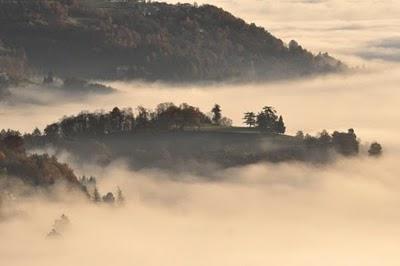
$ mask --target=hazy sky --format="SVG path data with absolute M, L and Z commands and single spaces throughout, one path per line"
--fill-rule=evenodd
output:
M 219 6 L 235 14 L 244 18 L 250 22 L 255 22 L 261 24 L 265 22 L 279 21 L 281 22 L 301 20 L 311 21 L 354 20 L 366 20 L 393 19 L 398 19 L 400 8 L 397 0 L 198 0 L 197 4 L 203 4 L 207 3 Z M 184 1 L 168 0 L 167 2 L 173 3 L 184 2 L 194 3 L 196 1 Z

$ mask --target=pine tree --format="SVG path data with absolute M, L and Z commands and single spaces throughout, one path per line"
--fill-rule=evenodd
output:
M 280 134 L 284 134 L 286 132 L 286 128 L 283 121 L 283 117 L 281 116 L 279 116 L 279 118 L 277 122 L 276 123 L 276 129 L 275 127 L 276 133 Z
M 245 113 L 245 115 L 243 119 L 244 119 L 244 123 L 248 126 L 250 127 L 254 127 L 256 124 L 256 116 L 254 112 L 249 112 Z
M 273 133 L 275 132 L 277 118 L 276 112 L 274 108 L 269 106 L 267 106 L 263 108 L 263 109 L 257 116 L 256 123 L 258 128 L 264 132 Z
M 220 105 L 216 104 L 215 105 L 211 111 L 213 114 L 212 120 L 214 124 L 219 125 L 220 123 L 220 121 L 222 117 L 221 111 L 222 112 Z

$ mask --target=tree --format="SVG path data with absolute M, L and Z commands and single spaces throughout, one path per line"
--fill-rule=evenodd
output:
M 284 123 L 283 118 L 281 115 L 276 123 L 275 130 L 276 128 L 276 133 L 280 134 L 284 134 L 286 132 L 286 128 Z
M 359 150 L 359 142 L 355 133 L 353 129 L 349 129 L 347 133 L 343 132 L 339 132 L 335 131 L 332 135 L 332 143 L 337 152 L 343 155 L 354 155 L 358 154 Z
M 110 204 L 115 202 L 115 198 L 112 192 L 108 192 L 104 197 L 103 195 L 103 202 L 107 203 L 111 203 Z
M 55 123 L 48 125 L 44 130 L 45 135 L 50 138 L 56 138 L 60 136 L 60 128 L 59 124 Z
M 368 151 L 368 152 L 370 156 L 374 156 L 376 157 L 381 155 L 382 153 L 383 148 L 382 147 L 379 143 L 375 142 L 373 143 L 372 143 Z
M 250 127 L 255 127 L 256 125 L 256 116 L 254 112 L 249 112 L 245 113 L 245 114 L 243 119 L 245 124 Z
M 93 193 L 93 201 L 97 203 L 97 202 L 101 202 L 101 196 L 96 186 Z
M 230 118 L 225 117 L 221 118 L 220 123 L 219 122 L 220 126 L 225 127 L 232 127 L 233 123 L 233 122 Z
M 301 51 L 302 49 L 300 45 L 294 40 L 291 40 L 289 43 L 288 47 L 290 51 L 295 52 L 299 50 Z
M 6 148 L 16 152 L 23 153 L 25 150 L 24 145 L 24 141 L 22 137 L 18 135 L 7 135 L 3 140 L 4 145 Z
M 212 118 L 213 123 L 217 125 L 221 124 L 220 123 L 221 117 L 222 119 L 222 113 L 221 115 L 222 111 L 220 105 L 216 104 L 215 105 L 212 109 L 211 111 L 213 115 Z
M 322 146 L 326 146 L 326 147 L 330 145 L 332 141 L 332 137 L 331 136 L 327 131 L 328 130 L 323 130 L 319 135 L 319 142 Z
M 123 204 L 125 202 L 125 198 L 123 194 L 121 189 L 118 187 L 117 190 L 117 203 L 119 204 Z
M 122 128 L 122 114 L 119 108 L 118 107 L 114 107 L 110 114 L 111 126 L 111 132 L 115 133 L 116 132 L 120 132 Z
M 305 136 L 303 132 L 304 131 L 298 131 L 295 136 L 296 139 L 304 140 Z
M 278 118 L 276 112 L 276 111 L 273 107 L 269 106 L 265 106 L 261 112 L 257 115 L 256 122 L 258 128 L 263 131 L 270 133 L 276 133 L 276 123 Z
M 138 110 L 138 114 L 136 118 L 136 124 L 138 128 L 144 128 L 148 127 L 148 126 L 150 122 L 150 116 L 149 111 L 145 108 L 141 106 L 140 106 L 136 109 Z
M 36 127 L 33 131 L 32 134 L 33 137 L 40 137 L 42 134 L 40 130 Z

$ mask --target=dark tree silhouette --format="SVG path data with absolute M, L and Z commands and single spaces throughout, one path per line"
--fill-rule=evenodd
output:
M 140 106 L 137 109 L 137 116 L 135 117 L 131 108 L 122 109 L 115 107 L 111 112 L 105 113 L 106 112 L 94 113 L 82 112 L 76 116 L 63 117 L 61 121 L 47 126 L 44 131 L 46 137 L 52 140 L 59 138 L 90 137 L 99 137 L 107 135 L 132 133 L 139 130 L 184 130 L 188 127 L 194 127 L 199 128 L 203 125 L 207 124 L 211 124 L 211 120 L 196 107 L 184 103 L 179 106 L 177 106 L 172 103 L 164 103 L 158 105 L 154 112 Z M 224 120 L 226 125 L 231 124 L 229 119 Z M 40 137 L 40 135 L 35 136 L 31 135 L 31 137 Z
M 277 122 L 276 123 L 275 130 L 276 128 L 276 133 L 280 134 L 284 134 L 286 132 L 286 128 L 284 123 L 283 118 L 282 116 L 279 116 L 279 118 Z
M 319 144 L 325 146 L 329 146 L 332 142 L 332 138 L 330 134 L 325 130 L 323 130 L 319 135 Z
M 219 125 L 220 121 L 222 117 L 222 111 L 220 105 L 216 104 L 215 104 L 211 111 L 213 115 L 212 116 L 212 120 L 214 124 Z
M 101 196 L 97 188 L 97 187 L 94 188 L 93 197 L 93 201 L 97 203 L 97 202 L 101 202 Z
M 102 197 L 103 201 L 103 202 L 107 203 L 111 203 L 110 204 L 115 202 L 115 198 L 113 194 L 114 193 L 109 192 L 104 196 Z
M 150 122 L 150 112 L 145 108 L 141 106 L 137 107 L 138 114 L 136 118 L 136 124 L 138 128 L 145 128 L 149 126 Z
M 243 119 L 245 124 L 249 127 L 255 127 L 256 125 L 256 116 L 254 112 L 246 112 Z
M 382 155 L 382 151 L 383 149 L 381 145 L 379 143 L 375 142 L 371 144 L 369 149 L 368 152 L 370 156 L 378 156 Z
M 24 140 L 21 136 L 12 134 L 7 136 L 3 139 L 3 143 L 5 147 L 6 148 L 16 152 L 21 153 L 25 152 L 24 144 Z
M 276 133 L 276 122 L 278 117 L 277 116 L 276 111 L 273 107 L 269 106 L 267 106 L 263 108 L 263 110 L 257 115 L 256 124 L 257 122 L 257 127 L 262 131 L 269 133 Z
M 304 140 L 305 136 L 303 132 L 304 131 L 298 131 L 295 136 L 297 139 Z
M 60 127 L 58 123 L 55 123 L 48 125 L 44 130 L 45 135 L 50 138 L 52 139 L 56 138 L 60 136 Z
M 34 137 L 38 137 L 42 136 L 42 133 L 37 127 L 33 130 L 32 135 Z
M 354 129 L 349 129 L 347 133 L 335 131 L 332 135 L 332 143 L 337 152 L 344 155 L 353 155 L 358 154 L 359 150 L 359 142 L 355 133 Z

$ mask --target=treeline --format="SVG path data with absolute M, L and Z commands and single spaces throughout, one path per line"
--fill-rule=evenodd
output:
M 100 78 L 105 79 L 133 78 L 181 81 L 204 80 L 218 80 L 234 78 L 247 79 L 270 79 L 340 71 L 346 69 L 345 65 L 326 54 L 314 55 L 300 46 L 295 40 L 287 45 L 264 29 L 248 23 L 219 8 L 210 5 L 170 4 L 157 2 L 129 1 L 125 3 L 114 3 L 107 1 L 97 5 L 88 5 L 90 1 L 68 0 L 14 0 L 12 1 L 0 1 L 0 35 L 6 45 L 22 51 L 31 65 L 41 72 L 51 70 L 62 76 L 73 76 L 81 78 Z
M 82 176 L 79 180 L 80 183 L 83 190 L 93 202 L 98 203 L 102 203 L 100 202 L 111 204 L 117 203 L 115 204 L 121 205 L 125 203 L 125 197 L 123 194 L 122 190 L 118 187 L 115 193 L 109 192 L 102 196 L 99 191 L 97 187 L 97 180 L 95 177 L 91 176 L 90 177 Z
M 119 205 L 123 204 L 125 200 L 122 190 L 118 187 L 115 194 L 109 192 L 102 196 L 98 191 L 96 178 L 92 176 L 88 178 L 85 176 L 78 178 L 67 164 L 59 163 L 55 156 L 50 156 L 47 154 L 40 155 L 36 154 L 28 155 L 25 149 L 24 139 L 18 131 L 3 129 L 0 133 L 0 196 L 3 189 L 7 189 L 4 185 L 3 180 L 10 180 L 10 178 L 18 178 L 28 185 L 45 187 L 53 185 L 56 183 L 63 183 L 83 192 L 83 194 L 96 203 L 102 202 L 111 204 L 115 203 Z M 10 188 L 12 191 L 12 184 Z
M 182 131 L 186 129 L 198 129 L 205 126 L 231 126 L 231 120 L 222 116 L 220 107 L 217 104 L 212 110 L 212 115 L 208 116 L 202 112 L 196 107 L 184 103 L 177 106 L 172 103 L 163 103 L 158 105 L 154 111 L 140 106 L 136 110 L 136 115 L 131 108 L 120 109 L 116 106 L 111 112 L 82 112 L 75 116 L 64 117 L 59 122 L 48 125 L 44 130 L 43 135 L 51 139 L 58 138 L 79 137 L 98 137 L 115 134 L 133 133 L 138 131 L 149 130 L 177 130 Z M 26 138 L 40 137 L 42 133 L 39 129 L 35 129 L 31 135 L 27 135 Z
M 327 151 L 334 150 L 339 154 L 347 156 L 358 155 L 360 148 L 360 142 L 355 133 L 354 129 L 350 129 L 346 132 L 335 131 L 331 134 L 325 130 L 324 130 L 316 136 L 312 136 L 308 134 L 304 135 L 304 134 L 301 130 L 296 134 L 296 138 L 302 140 L 307 148 L 307 149 L 311 150 L 315 149 L 319 150 L 323 149 Z
M 253 112 L 246 112 L 243 119 L 246 125 L 251 128 L 253 127 L 258 129 L 261 131 L 270 133 L 285 134 L 286 130 L 282 115 L 278 116 L 277 112 L 274 107 L 270 106 L 265 106 L 262 111 L 257 114 Z

